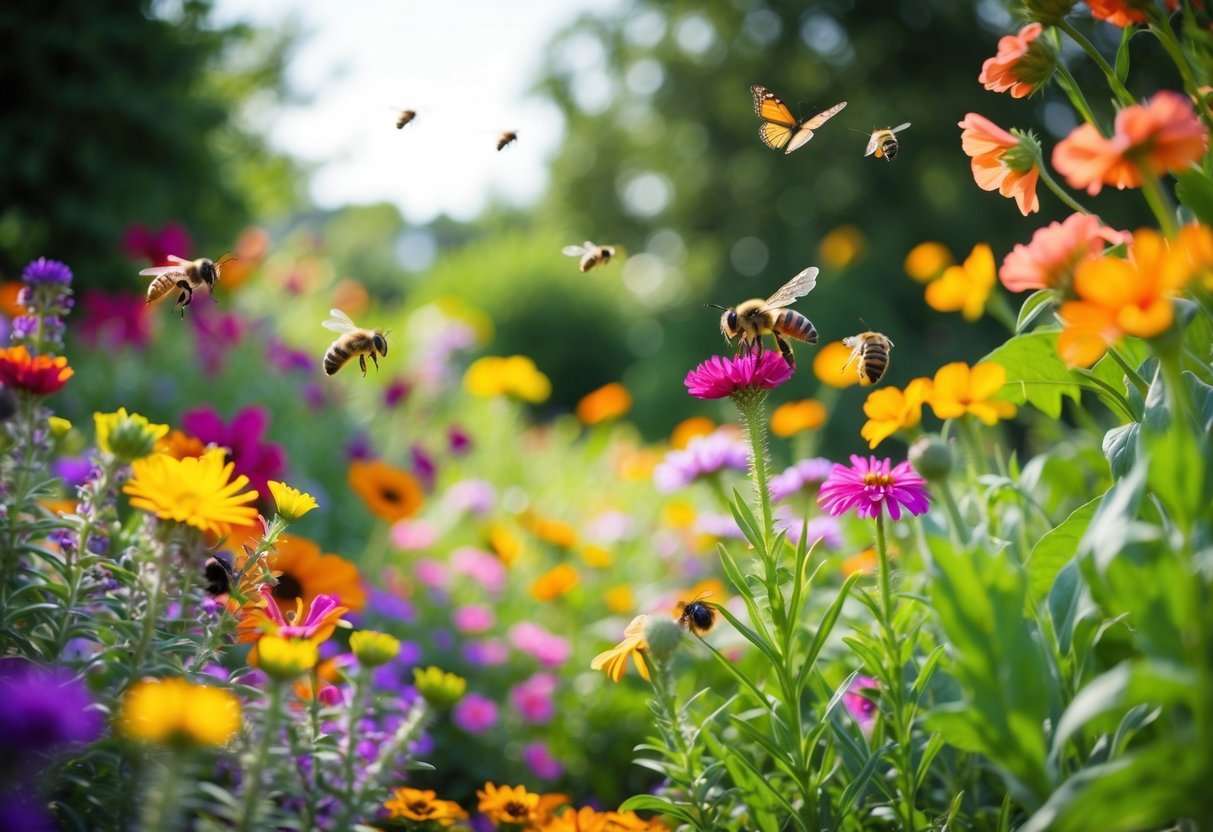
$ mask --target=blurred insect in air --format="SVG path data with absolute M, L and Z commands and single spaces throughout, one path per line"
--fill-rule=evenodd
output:
M 871 330 L 854 336 L 843 338 L 843 346 L 852 348 L 849 358 L 839 372 L 844 372 L 851 364 L 857 361 L 857 370 L 861 385 L 866 386 L 875 384 L 883 377 L 889 363 L 889 352 L 894 345 L 892 341 L 883 334 Z
M 755 344 L 762 350 L 761 336 L 772 334 L 784 358 L 791 367 L 796 367 L 791 347 L 784 337 L 816 345 L 818 338 L 817 330 L 807 317 L 798 312 L 784 308 L 810 292 L 815 286 L 819 269 L 810 266 L 793 277 L 767 300 L 751 299 L 729 308 L 713 304 L 707 305 L 725 310 L 720 319 L 721 331 L 729 341 L 737 340 L 738 351 L 748 350 Z
M 785 149 L 785 154 L 789 154 L 809 141 L 813 137 L 814 131 L 847 106 L 847 101 L 843 101 L 799 123 L 782 99 L 761 85 L 751 85 L 755 113 L 765 122 L 760 127 L 759 134 L 764 144 L 774 149 Z
M 599 246 L 589 241 L 585 241 L 581 246 L 571 245 L 563 248 L 562 252 L 565 256 L 580 257 L 579 270 L 584 273 L 600 265 L 607 265 L 612 259 L 616 257 L 617 251 L 615 246 Z
M 500 151 L 512 143 L 516 142 L 518 138 L 516 131 L 505 131 L 500 134 L 496 144 L 496 149 Z
M 713 629 L 717 621 L 717 614 L 714 607 L 701 600 L 712 593 L 708 592 L 701 595 L 688 603 L 679 602 L 676 609 L 679 613 L 678 624 L 693 633 L 700 636 L 704 635 Z
M 205 591 L 213 597 L 229 594 L 236 576 L 234 568 L 227 558 L 226 553 L 220 553 L 207 559 L 204 564 Z
M 343 334 L 327 348 L 323 361 L 324 372 L 331 377 L 357 354 L 363 377 L 366 377 L 367 369 L 365 358 L 369 355 L 378 370 L 378 355 L 386 356 L 388 348 L 385 334 L 381 329 L 371 330 L 357 327 L 349 317 L 341 309 L 332 308 L 330 312 L 331 318 L 322 324 L 324 328 Z
M 218 262 L 203 258 L 191 261 L 172 255 L 166 257 L 172 264 L 140 270 L 139 275 L 153 277 L 146 294 L 146 304 L 151 304 L 178 288 L 182 292 L 178 295 L 175 305 L 181 307 L 182 318 L 184 314 L 184 309 L 192 303 L 194 292 L 205 287 L 213 296 L 214 286 L 219 280 L 222 260 L 229 255 L 225 254 Z
M 893 128 L 879 129 L 873 131 L 864 155 L 869 156 L 875 153 L 876 158 L 885 158 L 891 162 L 896 156 L 899 149 L 899 141 L 895 134 L 911 126 L 908 122 Z
M 390 108 L 398 114 L 397 119 L 395 123 L 398 130 L 403 128 L 414 120 L 417 115 L 416 111 L 409 109 L 400 110 L 396 108 Z

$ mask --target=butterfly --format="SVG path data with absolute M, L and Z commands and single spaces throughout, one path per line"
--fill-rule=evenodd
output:
M 802 122 L 798 122 L 782 99 L 761 85 L 751 85 L 751 90 L 753 97 L 755 113 L 764 121 L 759 130 L 760 137 L 767 146 L 776 149 L 785 149 L 785 154 L 791 153 L 809 141 L 814 136 L 814 131 L 847 106 L 847 102 L 843 101 Z

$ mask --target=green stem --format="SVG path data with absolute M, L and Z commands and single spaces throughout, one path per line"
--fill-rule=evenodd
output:
M 1117 76 L 1115 72 L 1095 46 L 1068 21 L 1063 18 L 1057 21 L 1058 27 L 1064 32 L 1088 54 L 1104 74 L 1110 87 L 1121 106 L 1127 106 L 1134 103 L 1134 99 Z
M 1093 214 L 1090 210 L 1085 207 L 1075 199 L 1056 182 L 1042 163 L 1037 166 L 1040 180 L 1066 205 L 1073 211 L 1084 214 Z
M 156 552 L 153 564 L 155 571 L 152 587 L 148 593 L 144 609 L 140 639 L 132 657 L 132 678 L 138 677 L 155 629 L 159 612 L 159 604 L 164 586 L 164 576 L 168 568 L 168 556 L 172 529 L 171 524 L 160 522 L 155 538 Z
M 343 753 L 343 806 L 336 829 L 349 829 L 349 821 L 356 808 L 354 797 L 355 791 L 355 778 L 354 774 L 355 762 L 358 753 L 356 738 L 360 729 L 359 722 L 363 708 L 363 700 L 370 688 L 370 670 L 360 665 L 348 710 L 346 735 Z M 312 695 L 317 696 L 320 691 L 314 690 Z
M 1058 60 L 1056 66 L 1056 70 L 1059 77 L 1059 85 L 1069 98 L 1074 107 L 1082 116 L 1086 122 L 1099 129 L 1099 125 L 1085 97 L 1076 81 L 1062 62 Z
M 769 477 L 766 454 L 765 391 L 750 390 L 744 403 L 740 397 L 735 399 L 751 445 L 751 471 L 754 487 L 760 506 L 763 528 L 762 528 L 764 547 L 768 546 L 773 535 L 772 505 L 769 488 Z
M 702 773 L 700 755 L 695 754 L 689 738 L 697 733 L 684 724 L 684 711 L 678 705 L 668 661 L 655 660 L 645 651 L 640 655 L 648 668 L 659 714 L 659 725 L 663 730 L 666 741 L 673 747 L 675 764 L 678 770 L 667 772 L 672 782 L 684 790 L 689 800 L 696 793 L 694 787 Z M 694 805 L 694 828 L 706 832 L 716 829 L 715 804 Z
M 144 814 L 142 828 L 148 830 L 170 830 L 178 828 L 180 787 L 184 765 L 184 750 L 174 748 L 170 752 L 167 762 L 157 787 L 155 796 L 148 804 Z
M 1163 187 L 1160 179 L 1147 170 L 1143 169 L 1139 166 L 1142 176 L 1142 192 L 1151 210 L 1155 215 L 1164 234 L 1169 238 L 1173 238 L 1178 230 L 1174 208 Z
M 1116 364 L 1117 363 L 1125 374 L 1127 379 L 1138 391 L 1143 398 L 1147 397 L 1149 390 L 1149 383 L 1133 368 L 1129 364 L 1127 360 L 1114 345 L 1109 345 L 1107 352 Z
M 962 545 L 967 541 L 967 525 L 964 520 L 953 492 L 945 477 L 933 483 L 941 495 L 945 510 L 948 516 L 952 534 L 953 542 Z
M 1149 8 L 1146 13 L 1152 19 L 1148 30 L 1156 37 L 1175 64 L 1181 76 L 1185 90 L 1189 97 L 1198 103 L 1199 116 L 1209 128 L 1213 130 L 1213 120 L 1199 93 L 1199 85 L 1193 72 L 1192 67 L 1184 53 L 1180 42 L 1171 25 L 1169 15 L 1159 9 Z
M 986 305 L 986 311 L 1006 327 L 1012 335 L 1017 334 L 1017 319 L 1003 295 L 996 291 L 991 293 Z
M 258 800 L 261 787 L 262 775 L 269 757 L 270 748 L 281 717 L 283 698 L 283 683 L 271 678 L 269 682 L 269 697 L 263 731 L 255 756 L 244 780 L 244 799 L 238 832 L 249 832 L 256 827 Z
M 881 626 L 883 630 L 890 683 L 889 695 L 893 734 L 896 744 L 897 769 L 902 793 L 903 828 L 911 832 L 916 831 L 916 814 L 915 775 L 913 767 L 912 718 L 906 711 L 903 685 L 904 671 L 902 666 L 899 636 L 895 628 L 891 573 L 882 506 L 876 518 L 876 546 L 879 560 L 878 564 L 881 601 Z

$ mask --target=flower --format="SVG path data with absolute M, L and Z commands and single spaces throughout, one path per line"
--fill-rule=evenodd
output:
M 320 595 L 305 608 L 301 599 L 297 599 L 294 609 L 289 611 L 289 620 L 274 601 L 270 586 L 261 586 L 260 598 L 245 604 L 241 610 L 236 629 L 238 643 L 258 642 L 267 636 L 306 641 L 319 645 L 330 638 L 341 620 L 341 615 L 348 611 L 334 595 Z M 255 643 L 248 657 L 250 666 L 258 666 L 258 647 Z
M 535 623 L 523 621 L 510 628 L 508 638 L 512 646 L 535 657 L 544 666 L 553 668 L 558 667 L 568 660 L 571 654 L 571 646 L 568 640 L 550 632 Z
M 394 790 L 390 799 L 385 802 L 384 807 L 389 812 L 389 818 L 414 821 L 421 824 L 434 823 L 441 827 L 451 827 L 456 821 L 465 819 L 468 815 L 456 802 L 444 800 L 438 800 L 434 791 L 402 787 Z
M 907 274 L 915 281 L 924 283 L 934 279 L 953 263 L 952 255 L 947 246 L 938 242 L 924 242 L 915 246 L 907 255 L 904 262 L 904 268 Z
M 185 228 L 179 223 L 169 222 L 159 232 L 153 232 L 144 225 L 130 225 L 123 232 L 121 242 L 124 253 L 131 259 L 148 259 L 153 266 L 167 265 L 169 254 L 183 256 L 193 248 L 193 244 Z
M 278 513 L 285 521 L 292 522 L 300 518 L 318 507 L 314 498 L 310 495 L 288 486 L 284 482 L 272 481 L 267 482 L 268 489 L 274 501 Z
M 687 486 L 702 477 L 712 476 L 726 469 L 748 471 L 749 449 L 732 428 L 722 428 L 707 436 L 698 436 L 690 440 L 685 450 L 671 451 L 653 471 L 653 479 L 659 491 L 671 492 Z
M 1008 132 L 977 113 L 968 113 L 958 125 L 962 128 L 962 149 L 972 159 L 971 168 L 976 182 L 982 190 L 992 191 L 996 189 L 1004 196 L 1014 198 L 1021 212 L 1025 216 L 1040 209 L 1036 190 L 1039 174 L 1038 163 L 1040 155 L 1039 144 L 1029 135 Z
M 870 547 L 844 560 L 840 566 L 843 575 L 848 577 L 854 573 L 869 574 L 875 570 L 878 564 L 878 556 L 875 548 Z
M 239 700 L 231 691 L 211 686 L 192 684 L 181 678 L 161 679 L 145 679 L 134 684 L 124 695 L 117 725 L 122 733 L 134 739 L 171 745 L 223 746 L 239 730 L 241 709 Z
M 546 744 L 540 741 L 536 741 L 527 744 L 523 750 L 523 760 L 532 773 L 541 780 L 556 780 L 564 774 L 564 768 L 559 761 L 554 757 Z M 551 830 L 550 824 L 544 828 Z
M 770 478 L 769 490 L 772 502 L 780 502 L 803 490 L 815 490 L 829 475 L 833 464 L 827 459 L 818 457 L 801 460 L 781 473 Z
M 421 551 L 430 549 L 439 540 L 439 531 L 433 524 L 423 520 L 401 520 L 392 525 L 390 531 L 390 540 L 395 547 L 407 551 Z
M 361 665 L 368 668 L 378 667 L 391 661 L 400 653 L 401 644 L 398 639 L 388 634 L 372 630 L 361 630 L 350 635 L 349 643 L 350 648 Z
M 269 676 L 280 681 L 288 681 L 315 667 L 319 659 L 318 645 L 309 640 L 285 638 L 273 635 L 265 635 L 257 641 L 255 664 Z M 250 655 L 250 664 L 254 663 Z
M 1122 28 L 1135 24 L 1145 23 L 1147 20 L 1142 3 L 1135 3 L 1130 0 L 1086 0 L 1091 11 L 1092 17 Z
M 612 614 L 622 614 L 633 610 L 635 606 L 635 598 L 630 587 L 624 583 L 606 590 L 603 594 L 603 604 Z
M 481 479 L 467 479 L 455 483 L 445 490 L 444 501 L 457 511 L 461 513 L 469 513 L 477 515 L 486 515 L 492 510 L 496 500 L 496 490 L 491 482 Z
M 470 734 L 479 734 L 488 731 L 496 724 L 498 717 L 498 707 L 492 700 L 475 693 L 468 693 L 454 707 L 452 714 L 452 721 L 462 730 Z
M 263 496 L 268 495 L 268 480 L 279 480 L 285 468 L 285 454 L 281 445 L 262 441 L 269 424 L 269 413 L 264 407 L 250 406 L 238 411 L 226 425 L 215 409 L 205 405 L 182 414 L 181 426 L 184 431 L 205 443 L 212 443 L 229 451 L 236 473 L 244 475 L 253 489 Z
M 67 286 L 72 282 L 73 276 L 71 269 L 62 262 L 41 257 L 27 264 L 22 273 L 22 277 L 25 283 L 30 286 Z
M 45 355 L 32 356 L 25 345 L 0 349 L 0 386 L 41 396 L 49 395 L 61 389 L 75 372 L 68 366 L 67 357 L 53 357 Z
M 207 452 L 201 457 L 178 460 L 165 454 L 155 454 L 132 462 L 132 477 L 123 489 L 131 498 L 132 507 L 155 513 L 159 518 L 183 523 L 218 536 L 226 536 L 234 525 L 250 525 L 257 516 L 257 510 L 248 504 L 257 501 L 256 491 L 242 491 L 249 482 L 246 476 L 233 476 L 234 463 L 226 462 L 223 450 L 214 449 Z
M 351 462 L 348 476 L 349 486 L 362 498 L 370 512 L 390 523 L 413 516 L 420 509 L 422 502 L 421 486 L 411 474 L 377 460 L 367 461 L 355 459 Z
M 876 679 L 862 675 L 857 675 L 852 681 L 842 700 L 845 707 L 864 733 L 870 732 L 878 714 L 878 704 L 866 691 L 870 690 L 878 691 L 878 683 Z
M 819 505 L 832 516 L 839 516 L 854 508 L 860 518 L 872 519 L 881 516 L 882 506 L 887 506 L 890 519 L 899 520 L 903 506 L 913 515 L 921 515 L 929 509 L 929 503 L 924 481 L 913 469 L 908 461 L 903 461 L 893 468 L 889 459 L 879 460 L 874 456 L 866 458 L 851 454 L 851 467 L 835 464 L 829 478 L 821 487 L 818 498 Z
M 1053 165 L 1072 188 L 1085 188 L 1090 195 L 1098 194 L 1104 185 L 1113 185 L 1119 189 L 1142 186 L 1143 176 L 1159 177 L 1164 173 L 1182 170 L 1203 156 L 1208 142 L 1208 130 L 1196 115 L 1191 100 L 1178 93 L 1164 90 L 1157 93 L 1144 105 L 1136 104 L 1124 108 L 1116 116 L 1113 137 L 1105 138 L 1094 125 L 1085 123 L 1077 127 L 1054 148 Z
M 710 418 L 699 416 L 686 418 L 676 426 L 671 433 L 669 444 L 672 449 L 685 449 L 690 441 L 698 436 L 705 436 L 714 432 L 717 426 Z
M 284 613 L 294 609 L 298 600 L 308 607 L 320 595 L 335 595 L 345 607 L 354 611 L 362 609 L 366 602 L 366 594 L 357 565 L 335 554 L 322 553 L 318 544 L 304 537 L 291 535 L 278 537 L 273 553 L 268 556 L 268 568 L 277 578 L 277 583 L 272 589 L 273 597 L 280 611 Z
M 813 362 L 813 372 L 820 381 L 828 386 L 840 389 L 844 389 L 858 384 L 860 380 L 857 373 L 845 373 L 846 368 L 850 364 L 852 355 L 852 347 L 847 347 L 841 340 L 824 345 L 817 353 Z
M 467 684 L 465 679 L 452 673 L 446 672 L 435 666 L 413 669 L 414 686 L 430 706 L 440 710 L 449 708 L 460 700 L 466 692 Z
M 579 584 L 579 576 L 575 569 L 569 565 L 562 563 L 535 579 L 529 590 L 532 597 L 541 602 L 550 601 L 570 591 Z
M 1029 244 L 1017 244 L 1005 258 L 999 271 L 999 277 L 1004 287 L 1013 292 L 1046 288 L 1067 289 L 1072 279 L 1074 270 L 1080 262 L 1097 257 L 1103 253 L 1105 244 L 1116 245 L 1131 239 L 1130 235 L 1108 228 L 1094 215 L 1075 213 L 1061 222 L 1054 222 L 1035 231 Z
M 522 515 L 522 520 L 531 533 L 541 540 L 561 548 L 569 548 L 576 544 L 577 532 L 575 527 L 568 523 L 550 518 L 546 518 L 531 512 L 527 512 Z
M 503 564 L 508 566 L 514 562 L 523 550 L 523 543 L 513 531 L 504 524 L 498 523 L 490 526 L 487 530 L 487 543 L 490 549 L 496 554 Z
M 786 533 L 788 542 L 794 546 L 800 545 L 803 530 L 808 546 L 821 545 L 828 549 L 837 549 L 843 545 L 842 529 L 837 518 L 827 515 L 812 517 L 806 524 L 803 516 L 799 516 L 787 506 L 782 506 L 775 512 L 775 529 Z
M 545 724 L 551 721 L 555 713 L 553 698 L 556 688 L 556 678 L 549 673 L 539 672 L 510 689 L 509 698 L 512 707 L 522 716 L 523 720 L 531 724 Z
M 551 384 L 547 376 L 540 372 L 532 360 L 526 356 L 516 355 L 508 357 L 483 357 L 472 363 L 465 374 L 464 379 L 465 388 L 474 395 L 481 397 L 509 396 L 531 403 L 541 403 L 551 395 Z
M 928 284 L 925 291 L 926 302 L 933 309 L 940 312 L 950 312 L 961 311 L 966 320 L 975 321 L 981 317 L 987 300 L 995 282 L 995 268 L 992 250 L 988 244 L 982 243 L 975 246 L 963 265 L 949 266 L 939 279 Z
M 954 362 L 941 367 L 935 374 L 928 399 L 936 416 L 941 419 L 957 418 L 969 413 L 987 425 L 992 425 L 1001 419 L 1009 419 L 1015 415 L 1016 407 L 1013 403 L 991 398 L 1002 389 L 1006 381 L 1006 369 L 996 362 L 981 362 L 971 368 L 963 362 Z
M 491 608 L 479 605 L 464 605 L 454 609 L 452 613 L 452 621 L 457 631 L 469 633 L 482 633 L 491 630 L 496 622 L 495 614 Z
M 138 414 L 128 414 L 125 408 L 121 408 L 113 413 L 94 413 L 97 444 L 101 451 L 110 454 L 122 462 L 130 462 L 147 456 L 155 451 L 157 443 L 167 434 L 169 429 L 167 425 L 149 423 L 148 419 Z
M 98 737 L 102 729 L 101 712 L 95 709 L 85 684 L 66 670 L 40 668 L 22 659 L 11 658 L 0 661 L 0 752 L 10 759 L 28 759 L 28 754 L 42 752 L 64 744 L 90 742 Z
M 770 428 L 773 434 L 780 437 L 789 437 L 801 432 L 818 428 L 826 422 L 827 414 L 824 405 L 815 399 L 805 399 L 800 401 L 788 402 L 777 407 L 771 415 Z
M 776 352 L 755 350 L 732 358 L 714 356 L 688 373 L 684 383 L 691 395 L 701 399 L 718 399 L 746 391 L 775 388 L 787 381 L 793 373 L 793 368 Z
M 508 824 L 527 829 L 537 818 L 539 806 L 539 795 L 528 793 L 524 786 L 511 787 L 507 786 L 498 787 L 487 781 L 484 789 L 476 791 L 479 799 L 478 810 L 496 825 Z
M 984 61 L 978 80 L 988 90 L 999 92 L 1010 92 L 1012 97 L 1018 99 L 1028 96 L 1042 88 L 1052 76 L 1056 62 L 1056 52 L 1046 39 L 1039 39 L 1044 27 L 1038 22 L 1032 22 L 1022 28 L 1018 34 L 1005 36 L 999 40 L 997 55 Z
M 591 662 L 591 670 L 603 670 L 612 681 L 617 682 L 621 679 L 626 668 L 628 657 L 632 657 L 639 673 L 647 682 L 651 679 L 642 654 L 649 646 L 645 636 L 645 631 L 648 625 L 648 617 L 644 615 L 637 615 L 624 631 L 625 639 L 614 647 L 597 655 Z
M 143 296 L 135 292 L 108 292 L 96 289 L 88 289 L 80 297 L 83 316 L 76 329 L 82 340 L 92 346 L 117 348 L 128 344 L 141 349 L 147 346 L 151 335 L 148 322 L 147 307 Z
M 1031 18 L 1050 25 L 1056 25 L 1066 16 L 1075 4 L 1077 0 L 1022 0 L 1024 10 Z
M 620 383 L 612 382 L 589 393 L 577 403 L 576 412 L 578 419 L 588 426 L 625 416 L 632 408 L 633 399 L 628 390 Z
M 489 552 L 469 546 L 463 546 L 451 552 L 448 559 L 451 569 L 455 572 L 469 576 L 491 593 L 499 593 L 505 588 L 507 577 L 506 570 L 500 558 Z
M 178 460 L 190 457 L 200 457 L 205 454 L 207 447 L 201 440 L 176 429 L 171 429 L 167 436 L 161 438 L 156 445 L 156 451 L 170 456 Z
M 930 395 L 932 384 L 931 379 L 919 378 L 910 382 L 904 390 L 889 387 L 871 392 L 864 404 L 864 412 L 868 419 L 859 434 L 867 440 L 871 449 L 875 449 L 882 441 L 900 430 L 912 428 L 920 422 L 922 407 Z
M 822 239 L 819 245 L 819 255 L 822 262 L 832 271 L 838 271 L 844 269 L 863 256 L 866 243 L 863 233 L 854 225 L 843 225 L 830 230 Z

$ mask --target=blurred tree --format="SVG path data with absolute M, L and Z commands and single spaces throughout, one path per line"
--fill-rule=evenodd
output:
M 214 27 L 209 22 L 212 0 L 185 0 L 178 4 L 113 0 L 65 0 L 51 4 L 35 0 L 12 0 L 0 6 L 0 35 L 8 45 L 0 54 L 0 72 L 6 80 L 6 101 L 0 126 L 0 273 L 12 276 L 30 259 L 44 254 L 68 262 L 84 285 L 132 285 L 131 265 L 118 250 L 123 228 L 138 222 L 156 229 L 173 220 L 185 224 L 197 249 L 180 255 L 214 257 L 232 246 L 236 232 L 253 217 L 262 218 L 292 210 L 302 202 L 304 180 L 295 164 L 271 150 L 240 114 L 250 102 L 284 95 L 283 71 L 294 36 L 292 28 L 268 35 L 245 26 Z

